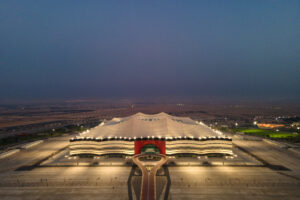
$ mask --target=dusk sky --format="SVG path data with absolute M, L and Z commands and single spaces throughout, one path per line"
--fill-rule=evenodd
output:
M 300 98 L 300 1 L 287 0 L 211 1 L 107 1 L 62 1 L 0 0 L 0 99 L 82 98 L 160 96 L 214 96 L 240 98 L 251 97 L 285 97 Z

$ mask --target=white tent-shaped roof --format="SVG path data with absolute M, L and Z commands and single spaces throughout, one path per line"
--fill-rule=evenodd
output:
M 192 137 L 204 137 L 219 136 L 223 134 L 221 132 L 215 131 L 210 128 L 203 123 L 199 123 L 187 117 L 178 117 L 169 115 L 165 113 L 162 113 L 150 115 L 141 113 L 138 113 L 131 116 L 126 117 L 122 118 L 115 118 L 100 125 L 92 129 L 83 136 L 88 137 L 101 138 L 112 137 L 146 137 L 151 136 L 160 137 L 185 137 L 183 136 Z

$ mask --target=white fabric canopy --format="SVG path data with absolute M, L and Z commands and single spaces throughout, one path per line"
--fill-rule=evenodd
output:
M 93 138 L 102 137 L 145 137 L 149 136 L 162 137 L 177 137 L 181 136 L 194 137 L 201 137 L 220 136 L 222 133 L 211 129 L 203 123 L 199 123 L 187 117 L 178 117 L 169 115 L 165 113 L 162 113 L 151 115 L 140 113 L 138 113 L 131 116 L 122 118 L 115 118 L 100 125 L 90 130 L 88 133 L 84 134 L 85 137 L 95 137 Z

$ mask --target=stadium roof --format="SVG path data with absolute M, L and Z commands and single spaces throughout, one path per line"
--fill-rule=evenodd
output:
M 185 137 L 183 136 L 192 137 L 204 137 L 219 136 L 223 134 L 218 131 L 213 130 L 204 124 L 200 122 L 195 121 L 187 117 L 178 117 L 169 115 L 165 113 L 153 114 L 153 115 L 138 113 L 131 116 L 126 117 L 122 118 L 114 118 L 111 120 L 101 124 L 94 128 L 93 128 L 83 136 L 88 137 L 98 138 L 115 137 L 146 137 L 150 136 L 161 137 Z

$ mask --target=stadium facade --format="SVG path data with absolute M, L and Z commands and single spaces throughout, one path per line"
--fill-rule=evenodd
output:
M 177 117 L 162 113 L 151 115 L 140 113 L 128 117 L 120 118 L 114 118 L 108 122 L 103 122 L 98 126 L 90 130 L 85 132 L 74 138 L 70 139 L 70 143 L 69 147 L 70 151 L 70 155 L 97 155 L 118 154 L 131 155 L 143 153 L 157 153 L 169 155 L 180 154 L 195 154 L 199 155 L 214 154 L 221 154 L 232 155 L 232 139 L 223 135 L 220 131 L 214 130 L 202 123 L 193 120 L 187 117 Z

